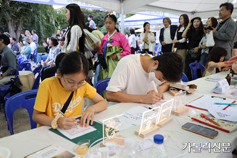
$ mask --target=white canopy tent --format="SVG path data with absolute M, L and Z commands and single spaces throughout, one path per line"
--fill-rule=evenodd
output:
M 71 3 L 79 3 L 83 2 L 92 5 L 92 8 L 97 6 L 99 9 L 103 8 L 107 10 L 111 10 L 116 12 L 122 14 L 121 19 L 121 29 L 123 32 L 124 28 L 124 15 L 129 13 L 146 12 L 161 12 L 174 14 L 180 16 L 178 15 L 183 14 L 185 13 L 192 17 L 194 17 L 198 16 L 202 18 L 207 18 L 213 16 L 218 16 L 219 6 L 222 3 L 226 2 L 226 1 L 226 0 L 196 0 L 14 0 L 17 1 L 21 1 L 35 3 L 40 3 L 56 5 L 65 5 Z M 236 0 L 227 0 L 228 1 L 234 3 L 234 7 L 236 8 L 237 6 Z M 234 8 L 233 17 L 237 16 L 237 9 Z
M 145 22 L 149 22 L 151 26 L 152 25 L 158 25 L 163 24 L 163 19 L 165 16 L 166 15 L 156 16 L 152 15 L 154 16 L 152 16 L 140 14 L 136 14 L 130 17 L 125 19 L 124 22 L 124 27 L 130 27 L 137 28 L 141 28 Z M 172 16 L 174 17 L 171 17 L 169 16 L 171 20 L 172 24 L 178 24 L 179 22 L 179 17 L 174 15 Z M 121 18 L 119 18 L 118 20 L 119 22 L 120 27 L 121 25 Z

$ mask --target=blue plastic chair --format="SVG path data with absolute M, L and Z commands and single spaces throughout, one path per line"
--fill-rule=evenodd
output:
M 108 85 L 109 80 L 110 82 L 110 78 L 106 78 L 106 79 L 101 80 L 96 83 L 95 87 L 97 91 L 97 93 L 101 95 L 102 97 L 103 95 L 103 91 L 107 89 L 106 88 Z
M 24 62 L 20 64 L 18 70 L 19 71 L 25 70 L 26 71 L 32 71 L 31 67 L 31 63 L 27 62 Z
M 33 90 L 34 89 L 38 89 L 39 87 L 40 82 L 41 72 L 42 67 L 40 66 L 36 68 L 33 70 L 34 75 L 36 76 L 37 75 L 37 77 L 35 79 L 32 89 Z
M 155 56 L 157 56 L 161 54 L 161 49 L 162 45 L 157 45 L 155 46 L 156 48 L 155 52 L 154 50 Z
M 198 78 L 197 75 L 197 70 L 200 69 L 202 74 L 204 73 L 205 69 L 205 68 L 202 64 L 195 62 L 193 62 L 189 64 L 190 70 L 191 68 L 192 79 L 194 80 Z
M 19 93 L 9 98 L 6 103 L 5 107 L 5 111 L 8 125 L 11 136 L 12 135 L 14 134 L 13 129 L 13 115 L 15 110 L 19 108 L 23 108 L 27 109 L 27 110 L 29 114 L 31 126 L 31 129 L 36 128 L 37 124 L 32 120 L 32 117 L 34 109 L 33 109 L 36 97 L 38 90 L 36 89 L 37 90 L 32 90 Z
M 183 82 L 189 82 L 189 80 L 184 72 L 183 75 L 181 79 Z

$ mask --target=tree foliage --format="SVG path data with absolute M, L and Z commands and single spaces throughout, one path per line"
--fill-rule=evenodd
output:
M 53 16 L 52 12 L 54 8 L 50 5 L 40 4 L 21 2 L 6 0 L 0 0 L 0 15 L 1 13 L 0 23 L 6 23 L 8 28 L 6 31 L 6 26 L 2 25 L 1 29 L 8 32 L 18 40 L 20 36 L 20 33 L 24 32 L 26 30 L 31 30 L 35 29 L 37 32 L 38 37 L 39 35 L 39 42 L 42 42 L 44 37 L 51 36 L 52 34 L 55 30 Z

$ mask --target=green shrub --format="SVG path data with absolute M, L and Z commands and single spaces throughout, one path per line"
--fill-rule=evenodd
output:
M 38 46 L 37 51 L 39 53 L 44 53 L 45 51 L 45 47 L 43 46 Z

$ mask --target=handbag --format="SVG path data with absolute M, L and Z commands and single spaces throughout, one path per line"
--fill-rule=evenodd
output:
M 191 58 L 195 59 L 199 57 L 201 54 L 199 50 L 197 53 L 193 53 L 194 49 L 189 49 L 188 52 L 191 56 Z
M 213 32 L 211 30 L 209 34 L 208 32 L 206 35 L 207 40 L 206 45 L 206 47 L 213 47 L 215 44 L 213 36 Z
M 9 88 L 6 93 L 6 94 L 10 93 L 10 96 L 12 96 L 16 94 L 21 92 L 22 85 L 20 81 L 14 78 L 11 78 L 10 81 L 11 84 Z
M 30 71 L 19 71 L 19 73 L 18 77 L 20 82 L 21 82 L 22 86 L 21 90 L 22 92 L 27 91 L 32 89 L 35 79 L 34 73 L 33 73 Z

